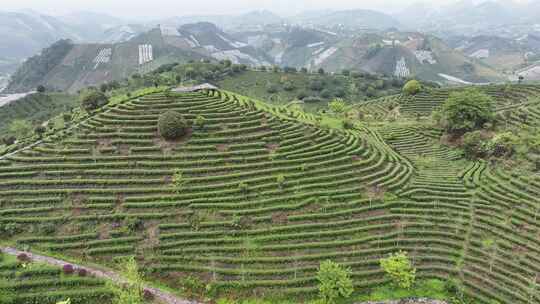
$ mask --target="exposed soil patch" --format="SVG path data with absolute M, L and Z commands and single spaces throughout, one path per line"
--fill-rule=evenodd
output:
M 162 151 L 165 155 L 170 155 L 174 149 L 175 147 L 180 146 L 188 142 L 191 137 L 194 131 L 190 128 L 186 130 L 186 134 L 182 137 L 178 139 L 174 140 L 166 140 L 162 137 L 156 131 L 153 141 L 156 146 L 159 146 Z
M 118 154 L 122 155 L 123 156 L 129 156 L 131 153 L 129 145 L 128 145 L 120 144 L 122 145 L 118 145 L 117 148 Z
M 270 143 L 266 145 L 267 150 L 271 153 L 273 153 L 277 151 L 279 149 L 280 145 L 275 143 Z
M 225 144 L 220 144 L 216 145 L 216 148 L 218 152 L 228 152 L 229 150 L 229 146 Z
M 280 213 L 276 213 L 272 214 L 272 223 L 275 224 L 286 224 L 288 221 L 288 217 L 287 213 L 283 212 L 278 212 Z

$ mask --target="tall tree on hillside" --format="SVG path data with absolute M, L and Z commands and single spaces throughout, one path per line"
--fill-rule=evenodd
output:
M 456 134 L 462 134 L 469 131 L 483 127 L 484 124 L 490 122 L 494 119 L 494 106 L 492 98 L 489 96 L 476 89 L 472 88 L 463 91 L 451 93 L 449 97 L 443 105 L 441 112 L 442 122 L 447 131 Z

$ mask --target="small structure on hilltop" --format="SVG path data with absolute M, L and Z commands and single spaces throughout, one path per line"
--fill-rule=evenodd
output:
M 218 87 L 208 83 L 206 83 L 196 86 L 191 86 L 185 87 L 187 86 L 178 87 L 172 90 L 172 92 L 180 93 L 193 92 L 204 90 L 218 90 Z

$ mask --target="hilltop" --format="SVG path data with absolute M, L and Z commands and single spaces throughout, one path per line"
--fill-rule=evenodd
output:
M 414 96 L 396 95 L 362 103 L 347 110 L 353 124 L 344 124 L 339 115 L 317 115 L 270 105 L 258 100 L 224 90 L 186 93 L 172 93 L 158 89 L 153 93 L 117 101 L 90 115 L 81 115 L 71 128 L 48 136 L 36 146 L 0 160 L 1 226 L 11 243 L 113 266 L 112 261 L 125 255 L 136 255 L 148 277 L 176 289 L 200 285 L 209 287 L 189 293 L 195 297 L 227 295 L 240 298 L 278 294 L 304 299 L 317 292 L 316 272 L 322 260 L 331 259 L 351 268 L 357 292 L 370 299 L 389 281 L 378 265 L 379 259 L 389 253 L 405 250 L 410 253 L 420 281 L 434 278 L 464 294 L 467 303 L 498 301 L 504 303 L 527 303 L 540 298 L 538 291 L 530 288 L 538 271 L 537 209 L 540 177 L 529 168 L 508 166 L 490 161 L 465 159 L 461 150 L 443 144 L 440 140 L 443 130 L 432 126 L 426 118 L 437 108 L 454 89 L 427 89 Z M 479 88 L 495 99 L 498 112 L 509 111 L 508 122 L 523 130 L 537 125 L 538 86 L 489 86 Z M 183 137 L 167 142 L 158 133 L 158 117 L 167 110 L 174 110 L 186 117 L 190 127 Z M 526 122 L 521 118 L 523 110 L 529 113 Z

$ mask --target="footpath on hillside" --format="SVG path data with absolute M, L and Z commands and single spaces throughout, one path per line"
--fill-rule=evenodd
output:
M 99 269 L 76 264 L 55 258 L 24 251 L 9 247 L 0 247 L 0 251 L 8 255 L 17 256 L 21 254 L 25 254 L 34 262 L 42 263 L 54 266 L 62 267 L 65 265 L 72 265 L 75 269 L 84 268 L 91 275 L 98 278 L 109 280 L 120 285 L 128 282 L 127 280 L 117 273 L 112 271 Z M 157 301 L 166 304 L 201 304 L 197 302 L 179 298 L 175 295 L 169 292 L 164 291 L 160 289 L 149 286 L 145 286 L 144 288 L 152 293 Z

